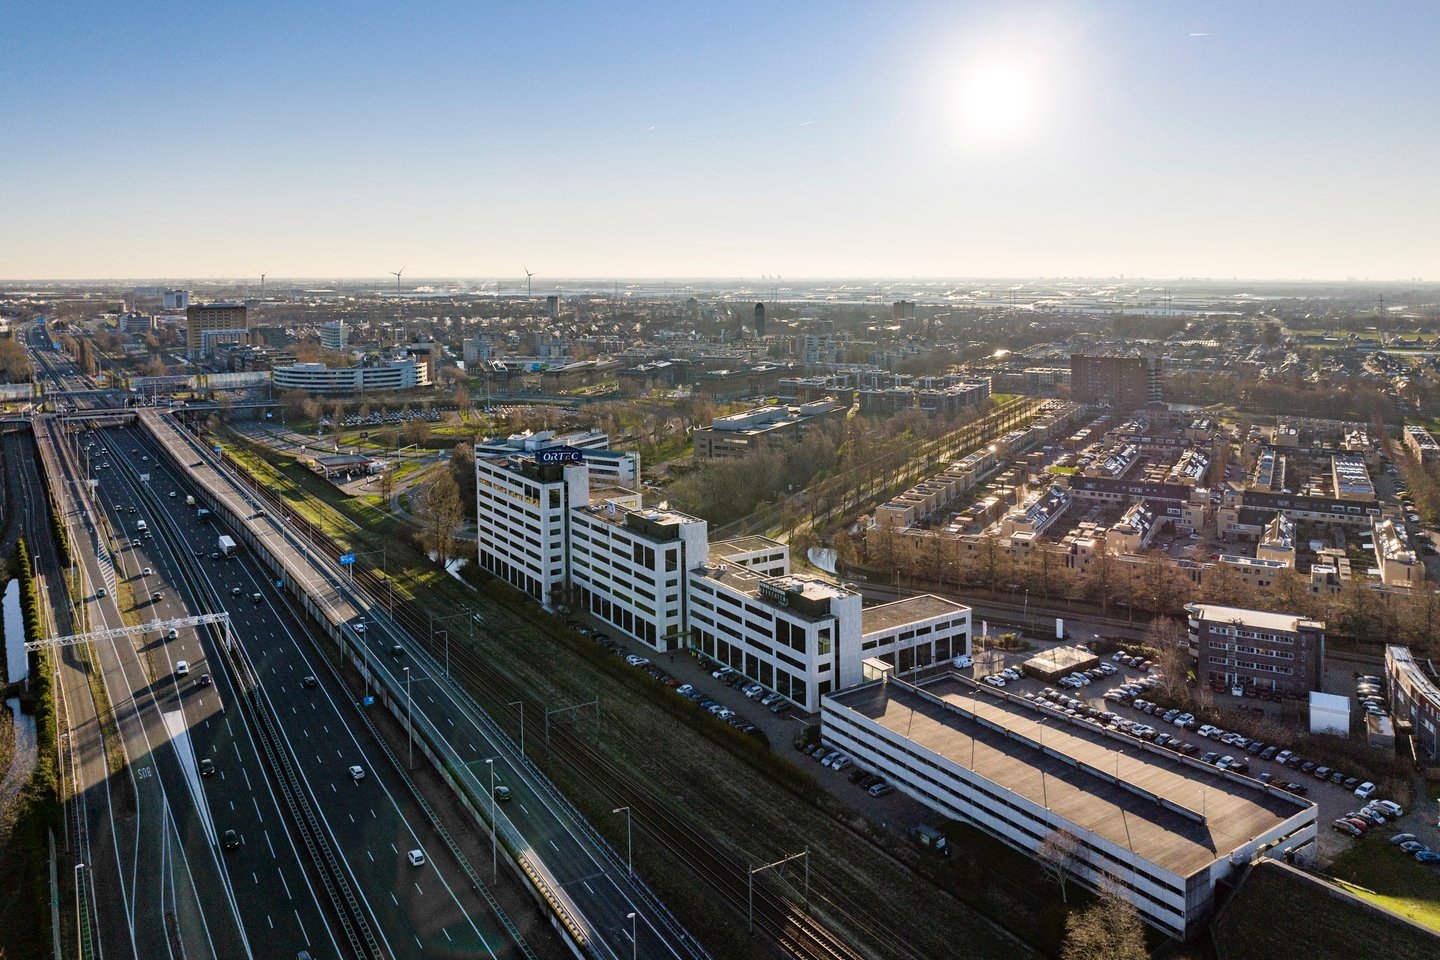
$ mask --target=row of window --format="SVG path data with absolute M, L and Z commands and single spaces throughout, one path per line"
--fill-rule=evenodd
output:
M 927 796 L 935 803 L 980 826 L 993 828 L 996 820 L 1028 839 L 1033 850 L 1052 829 L 1051 825 L 1037 820 L 1030 807 L 1014 801 L 1014 794 L 967 770 L 962 778 L 936 765 L 932 759 L 894 742 L 888 731 L 874 731 L 851 720 L 848 715 L 832 710 L 826 716 L 824 725 L 829 739 L 835 740 L 837 732 L 848 735 L 850 749 L 861 757 L 879 755 L 889 762 L 887 772 L 893 776 L 903 770 L 901 778 L 908 787 Z M 1173 897 L 1186 898 L 1184 885 L 1132 862 L 1118 859 L 1105 849 L 1085 840 L 1086 831 L 1076 827 L 1071 830 L 1087 852 L 1088 865 L 1148 903 L 1136 904 L 1154 916 L 1157 907 L 1165 916 L 1156 918 L 1169 927 L 1168 919 L 1181 915 L 1181 910 L 1145 887 L 1157 887 Z M 915 780 L 929 784 L 957 802 L 953 804 Z M 1131 882 L 1128 877 L 1138 878 L 1145 886 Z M 979 795 L 976 799 L 966 795 L 966 790 Z M 1095 863 L 1097 859 L 1105 862 L 1106 866 Z

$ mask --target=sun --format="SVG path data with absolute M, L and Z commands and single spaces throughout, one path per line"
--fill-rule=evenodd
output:
M 960 125 L 969 140 L 985 143 L 1009 141 L 1035 130 L 1040 112 L 1040 86 L 1038 72 L 1034 64 L 1018 57 L 993 57 L 975 61 L 967 66 L 960 76 L 958 109 Z

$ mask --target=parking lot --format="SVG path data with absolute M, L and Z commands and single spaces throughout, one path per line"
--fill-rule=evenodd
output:
M 1173 721 L 1188 718 L 1180 714 L 1166 722 L 1163 708 L 1146 712 L 1156 695 L 1136 685 L 1146 685 L 1147 671 L 1107 658 L 1101 660 L 1109 674 L 1077 688 L 1053 685 L 1028 677 L 1005 681 L 1004 692 L 1030 700 L 1046 700 L 1054 712 L 1081 717 L 1094 710 L 1093 722 L 1154 742 L 1166 739 L 1165 747 L 1277 786 L 1298 784 L 1297 792 L 1318 804 L 1320 860 L 1327 861 L 1354 842 L 1350 836 L 1331 827 L 1334 820 L 1365 807 L 1368 802 L 1384 798 L 1379 792 L 1364 800 L 1354 794 L 1364 778 L 1341 769 L 1342 781 L 1354 779 L 1351 788 L 1332 781 L 1335 772 L 1304 757 L 1295 758 L 1284 743 L 1256 745 L 1193 720 L 1184 728 Z M 1030 654 L 991 653 L 972 671 L 977 678 L 984 678 L 1008 667 L 1014 672 Z M 1427 820 L 1404 815 L 1399 828 L 1420 834 L 1424 831 L 1440 846 L 1440 831 L 1433 830 L 1433 815 Z M 1388 822 L 1372 827 L 1373 834 L 1384 837 L 1397 829 Z M 1121 686 L 1127 686 L 1128 696 L 1117 692 Z M 1317 775 L 1324 770 L 1325 780 Z

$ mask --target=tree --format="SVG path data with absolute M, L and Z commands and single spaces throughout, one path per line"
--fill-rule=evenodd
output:
M 1168 617 L 1156 617 L 1147 628 L 1144 643 L 1156 651 L 1156 666 L 1163 677 L 1162 684 L 1167 693 L 1173 698 L 1181 698 L 1186 690 L 1186 680 L 1192 661 L 1188 645 L 1188 633 L 1178 620 Z
M 437 562 L 443 566 L 452 558 L 455 545 L 455 534 L 461 520 L 463 511 L 458 488 L 450 471 L 444 470 L 425 488 L 420 498 L 420 506 L 425 518 L 428 544 L 435 554 Z
M 384 508 L 388 509 L 390 500 L 393 493 L 394 487 L 395 471 L 389 467 L 380 472 L 378 484 L 380 496 L 383 502 Z
M 1102 887 L 1098 900 L 1082 910 L 1067 915 L 1065 938 L 1062 950 L 1063 960 L 1147 960 L 1144 929 L 1134 906 L 1108 887 Z
M 1068 877 L 1080 863 L 1079 854 L 1081 842 L 1073 833 L 1060 829 L 1054 829 L 1044 837 L 1035 854 L 1039 866 L 1048 878 L 1059 885 L 1063 901 L 1068 902 L 1066 883 Z

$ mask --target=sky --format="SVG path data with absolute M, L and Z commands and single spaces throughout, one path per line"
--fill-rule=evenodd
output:
M 544 2 L 91 2 L 13 0 L 0 8 L 0 278 L 379 277 L 404 266 L 407 278 L 535 277 L 1045 277 L 1440 278 L 1440 3 L 1266 0 L 1070 0 L 991 2 Z

